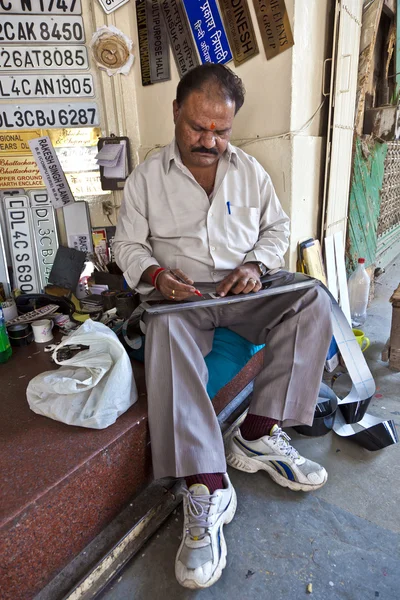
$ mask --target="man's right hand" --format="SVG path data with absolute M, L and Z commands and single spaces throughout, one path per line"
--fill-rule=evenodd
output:
M 184 273 L 179 269 L 172 271 L 166 270 L 161 272 L 157 279 L 157 288 L 165 298 L 172 300 L 184 300 L 194 295 L 196 290 L 196 288 L 192 285 L 193 281 Z M 185 284 L 177 280 L 174 276 L 174 271 L 182 279 L 184 279 L 187 283 Z
M 159 274 L 156 281 L 157 289 L 167 300 L 176 300 L 178 301 L 187 299 L 195 294 L 196 289 L 193 285 L 194 282 L 182 271 L 179 269 L 170 270 L 166 269 Z M 150 284 L 151 281 L 151 274 L 155 271 L 157 267 L 149 267 L 143 274 L 142 279 Z M 174 273 L 175 273 L 187 283 L 183 283 L 174 277 Z

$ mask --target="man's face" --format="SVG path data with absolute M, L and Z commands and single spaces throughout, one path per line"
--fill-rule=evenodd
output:
M 225 151 L 231 135 L 232 125 L 235 113 L 235 103 L 224 99 L 217 91 L 207 90 L 206 92 L 194 90 L 184 101 L 179 108 L 175 99 L 173 106 L 175 129 L 175 134 L 182 161 L 188 167 L 208 167 L 217 162 Z

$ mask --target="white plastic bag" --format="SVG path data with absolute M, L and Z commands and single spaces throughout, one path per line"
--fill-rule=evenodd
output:
M 30 408 L 37 413 L 71 425 L 99 429 L 108 427 L 137 400 L 138 396 L 129 357 L 115 333 L 103 324 L 89 319 L 67 338 L 60 343 L 53 352 L 53 359 L 62 366 L 57 370 L 42 373 L 30 381 L 27 390 L 27 397 Z M 62 361 L 57 361 L 57 350 L 64 346 L 72 344 L 82 344 L 90 346 L 89 350 L 82 350 L 70 359 Z

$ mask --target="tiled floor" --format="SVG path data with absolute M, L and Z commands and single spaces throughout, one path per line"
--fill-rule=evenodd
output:
M 178 600 L 198 597 L 202 599 L 254 599 L 295 600 L 309 597 L 313 600 L 396 600 L 400 598 L 400 444 L 378 452 L 369 452 L 333 434 L 320 438 L 304 438 L 292 432 L 296 447 L 305 455 L 325 465 L 329 473 L 329 480 L 321 490 L 310 494 L 297 494 L 277 486 L 264 474 L 249 475 L 231 470 L 231 477 L 238 494 L 239 505 L 235 519 L 225 530 L 228 547 L 228 564 L 219 582 L 208 590 L 193 592 L 179 587 L 174 576 L 174 559 L 182 531 L 181 508 L 174 514 L 102 595 L 102 600 L 151 600 L 155 599 Z M 394 419 L 400 432 L 400 374 L 392 371 L 379 359 L 390 330 L 391 310 L 388 299 L 400 280 L 400 260 L 377 281 L 375 299 L 370 307 L 367 322 L 364 327 L 372 342 L 365 354 L 377 384 L 377 392 L 368 411 L 381 418 Z M 306 590 L 308 583 L 313 583 L 312 595 L 308 596 Z

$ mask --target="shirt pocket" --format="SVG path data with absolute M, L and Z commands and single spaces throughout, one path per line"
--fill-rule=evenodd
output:
M 260 222 L 260 209 L 256 207 L 249 207 L 237 206 L 230 204 L 230 212 L 225 213 L 225 218 L 227 237 L 228 247 L 233 250 L 246 254 L 252 250 L 259 238 Z

